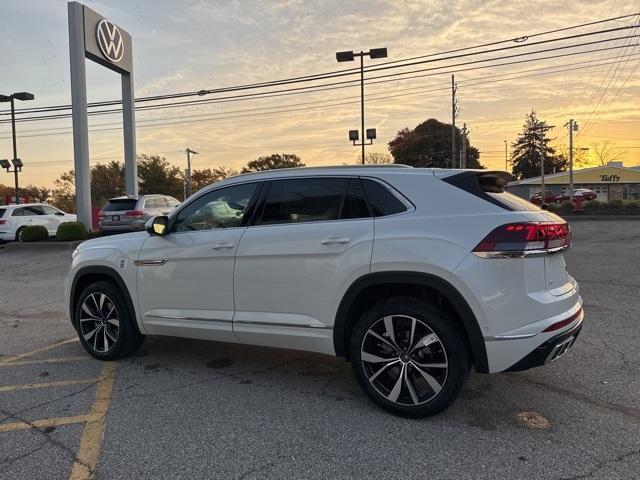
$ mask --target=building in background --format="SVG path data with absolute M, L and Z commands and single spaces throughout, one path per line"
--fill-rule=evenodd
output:
M 619 200 L 633 200 L 640 199 L 640 166 L 632 167 L 624 167 L 623 162 L 610 162 L 605 166 L 601 166 L 574 170 L 574 189 L 587 188 L 595 191 L 598 195 L 598 200 L 602 201 Z M 535 193 L 540 192 L 541 186 L 541 177 L 534 177 L 511 182 L 506 186 L 510 192 L 528 200 Z M 545 189 L 556 195 L 569 195 L 569 171 L 544 176 L 545 178 Z

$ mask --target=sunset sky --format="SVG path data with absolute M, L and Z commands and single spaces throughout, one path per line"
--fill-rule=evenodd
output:
M 335 1 L 198 1 L 107 0 L 83 2 L 128 31 L 133 38 L 136 97 L 209 89 L 307 75 L 357 66 L 335 62 L 335 51 L 388 47 L 389 59 L 366 61 L 370 65 L 523 36 L 617 16 L 640 12 L 640 1 L 608 0 L 568 0 L 560 4 L 543 1 Z M 461 111 L 457 123 L 467 122 L 471 143 L 481 150 L 480 162 L 490 168 L 504 168 L 504 140 L 513 141 L 521 130 L 525 114 L 533 109 L 555 129 L 552 134 L 560 148 L 567 144 L 567 130 L 562 126 L 572 117 L 582 126 L 575 143 L 579 148 L 609 141 L 621 152 L 626 166 L 640 163 L 640 37 L 581 47 L 585 50 L 622 45 L 626 48 L 456 73 Z M 186 146 L 198 151 L 193 168 L 223 166 L 238 168 L 256 157 L 274 152 L 297 153 L 307 165 L 355 163 L 360 152 L 347 141 L 347 130 L 359 127 L 359 86 L 264 99 L 137 112 L 137 153 L 158 154 L 184 169 Z M 18 104 L 18 108 L 69 104 L 70 100 L 67 7 L 63 0 L 4 0 L 0 20 L 0 94 L 29 90 L 37 100 Z M 450 78 L 452 67 L 429 77 L 403 79 L 367 86 L 366 126 L 378 128 L 378 141 L 368 151 L 383 152 L 397 131 L 431 117 L 451 122 Z M 70 119 L 18 123 L 19 155 L 25 164 L 20 183 L 50 186 L 59 174 L 74 167 Z M 90 116 L 90 155 L 92 163 L 122 159 L 121 115 Z M 87 61 L 89 102 L 120 98 L 119 75 Z M 639 23 L 639 16 L 553 35 L 560 36 Z M 11 158 L 10 125 L 0 123 L 0 158 Z M 639 28 L 568 41 L 561 45 L 640 34 Z M 12 185 L 12 177 L 0 171 L 0 183 Z M 404 69 L 429 68 L 429 64 Z

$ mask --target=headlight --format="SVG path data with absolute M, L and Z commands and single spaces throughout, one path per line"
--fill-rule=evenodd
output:
M 71 255 L 72 261 L 77 256 L 79 252 L 79 248 L 75 248 Z

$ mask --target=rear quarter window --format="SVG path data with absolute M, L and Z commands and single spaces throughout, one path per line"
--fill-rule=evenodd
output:
M 364 190 L 366 196 L 372 211 L 373 215 L 377 217 L 391 215 L 404 212 L 409 208 L 401 201 L 386 187 L 377 181 L 363 178 L 362 183 Z
M 6 209 L 0 209 L 0 217 L 1 219 L 4 215 L 6 211 Z

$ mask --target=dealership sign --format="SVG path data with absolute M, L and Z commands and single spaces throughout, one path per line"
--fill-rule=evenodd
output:
M 132 39 L 128 32 L 91 9 L 77 2 L 68 2 L 71 87 L 76 201 L 78 218 L 88 229 L 92 222 L 87 106 L 86 58 L 120 74 L 122 91 L 122 114 L 126 194 L 135 196 L 138 192 L 136 154 L 134 90 L 133 71 Z

